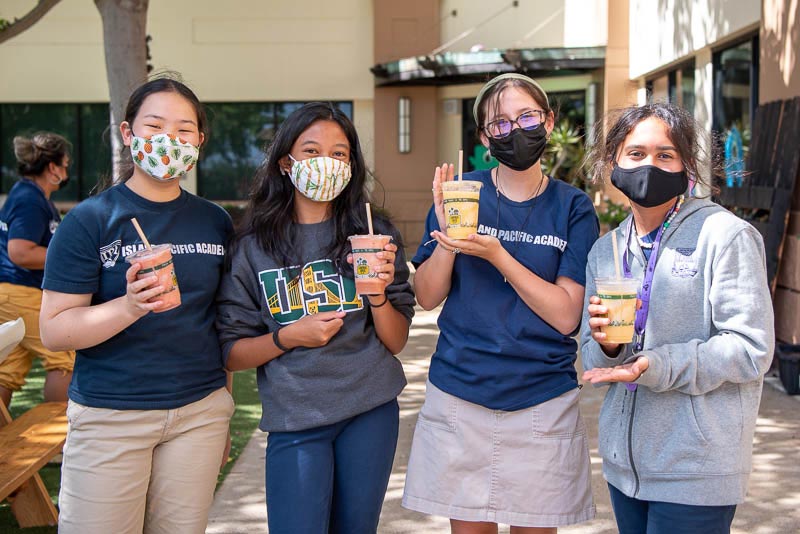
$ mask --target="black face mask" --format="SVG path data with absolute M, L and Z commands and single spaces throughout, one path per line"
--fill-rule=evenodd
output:
M 500 139 L 489 137 L 489 148 L 492 155 L 500 162 L 513 170 L 520 171 L 526 170 L 532 166 L 540 159 L 547 145 L 547 136 L 545 127 L 543 123 L 531 130 L 525 130 L 521 128 L 514 129 L 507 137 Z
M 625 170 L 615 164 L 611 176 L 611 180 L 614 186 L 621 190 L 625 196 L 638 205 L 649 208 L 661 205 L 686 192 L 688 185 L 688 178 L 685 171 L 673 172 L 666 171 L 655 166 L 647 165 Z

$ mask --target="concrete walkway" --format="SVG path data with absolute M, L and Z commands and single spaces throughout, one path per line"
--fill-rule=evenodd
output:
M 789 397 L 783 391 L 777 378 L 769 377 L 764 390 L 756 435 L 754 457 L 754 471 L 750 481 L 748 501 L 737 509 L 733 530 L 734 534 L 784 534 L 800 532 L 800 397 Z M 429 359 L 435 347 L 437 336 L 436 313 L 418 310 L 411 331 L 408 345 L 400 356 L 410 383 L 400 397 L 400 436 L 393 470 L 381 517 L 379 532 L 385 534 L 447 533 L 449 524 L 446 519 L 428 516 L 403 509 L 400 504 L 409 451 L 416 418 L 423 401 Z M 264 490 L 264 458 L 265 434 L 257 431 L 217 493 L 211 513 L 207 534 L 238 534 L 267 532 Z M 597 518 L 591 522 L 558 530 L 565 534 L 611 534 L 616 532 L 607 489 L 601 473 L 601 463 L 597 453 L 597 418 L 605 389 L 588 386 L 582 390 L 581 408 L 590 434 L 590 450 L 592 455 L 594 495 L 597 507 Z M 506 526 L 499 532 L 509 532 Z

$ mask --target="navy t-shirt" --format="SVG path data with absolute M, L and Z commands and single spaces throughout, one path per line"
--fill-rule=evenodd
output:
M 0 282 L 3 282 L 30 287 L 41 288 L 44 271 L 27 269 L 14 264 L 10 259 L 8 252 L 8 242 L 12 239 L 21 239 L 33 242 L 41 246 L 47 247 L 61 219 L 59 212 L 36 183 L 24 177 L 13 186 L 0 212 Z
M 575 367 L 577 344 L 574 339 L 557 331 L 529 308 L 495 267 L 485 260 L 460 253 L 455 259 L 451 288 L 438 321 L 440 336 L 430 365 L 429 378 L 436 387 L 459 398 L 493 409 L 511 411 L 526 408 L 552 399 L 578 386 Z M 480 194 L 478 234 L 494 235 L 522 265 L 551 284 L 562 275 L 584 286 L 587 256 L 599 233 L 598 221 L 592 202 L 585 193 L 559 180 L 550 179 L 544 192 L 537 198 L 522 202 L 516 202 L 498 194 L 488 169 L 465 174 L 464 179 L 484 182 Z M 419 265 L 431 255 L 437 243 L 425 244 L 431 231 L 440 228 L 432 207 L 427 217 L 425 236 L 411 263 Z
M 109 301 L 126 294 L 126 256 L 144 247 L 130 219 L 136 217 L 151 244 L 171 243 L 175 269 L 182 300 L 180 307 L 160 313 L 148 313 L 118 334 L 94 347 L 78 350 L 68 397 L 76 402 L 93 407 L 117 409 L 172 409 L 199 400 L 225 385 L 226 379 L 215 323 L 216 314 L 215 297 L 223 271 L 225 247 L 232 230 L 231 217 L 219 206 L 183 191 L 177 199 L 167 202 L 151 202 L 136 194 L 123 183 L 79 204 L 66 215 L 48 248 L 43 289 L 70 294 L 92 294 L 92 306 Z

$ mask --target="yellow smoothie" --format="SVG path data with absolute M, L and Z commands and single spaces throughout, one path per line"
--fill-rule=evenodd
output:
M 453 239 L 465 239 L 471 234 L 477 233 L 481 182 L 464 180 L 446 182 L 442 184 L 443 202 L 447 236 Z
M 631 279 L 598 279 L 596 281 L 597 295 L 608 310 L 607 316 L 610 320 L 610 324 L 600 329 L 607 335 L 606 342 L 620 344 L 632 342 L 634 335 L 634 327 L 637 304 L 637 294 L 640 281 Z

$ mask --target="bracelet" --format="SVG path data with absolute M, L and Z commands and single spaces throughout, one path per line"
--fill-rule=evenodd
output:
M 272 338 L 274 345 L 282 351 L 285 352 L 290 352 L 288 351 L 292 350 L 284 346 L 280 343 L 278 334 L 282 327 L 277 328 L 272 334 Z
M 384 294 L 385 299 L 384 300 L 381 304 L 377 305 L 374 305 L 370 303 L 369 298 L 367 300 L 368 305 L 373 308 L 378 308 L 383 306 L 387 304 L 388 300 L 388 296 Z

